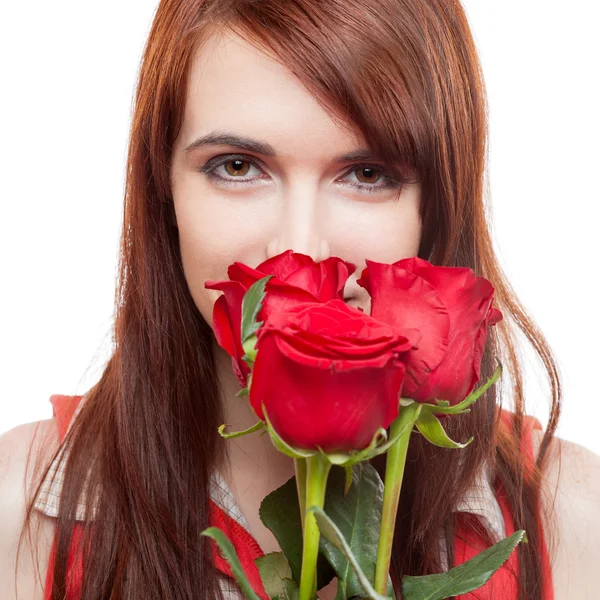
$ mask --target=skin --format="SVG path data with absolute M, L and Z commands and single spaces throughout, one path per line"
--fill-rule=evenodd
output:
M 227 279 L 227 267 L 236 260 L 254 266 L 288 249 L 311 256 L 317 262 L 334 255 L 358 265 L 345 289 L 349 304 L 370 310 L 368 293 L 355 283 L 366 264 L 365 258 L 388 263 L 417 254 L 421 233 L 419 213 L 420 184 L 388 185 L 381 161 L 370 160 L 373 171 L 364 171 L 357 160 L 336 164 L 333 158 L 367 146 L 363 138 L 351 124 L 329 114 L 286 68 L 230 31 L 210 39 L 198 52 L 192 65 L 182 129 L 175 143 L 171 176 L 173 198 L 185 275 L 195 303 L 206 321 L 212 324 L 213 305 L 221 292 L 204 289 L 204 281 Z M 247 515 L 257 515 L 261 498 L 293 476 L 293 461 L 275 450 L 267 436 L 252 435 L 229 441 L 231 473 L 225 475 Z M 234 397 L 239 388 L 228 356 L 216 346 L 223 401 L 231 430 L 249 427 L 257 420 L 248 404 Z M 267 142 L 277 152 L 275 157 L 224 145 L 202 146 L 188 153 L 184 150 L 198 138 L 216 129 Z M 227 186 L 199 171 L 211 158 L 236 153 L 244 153 L 243 161 L 237 164 L 234 157 L 215 171 L 224 178 L 251 182 L 247 185 Z M 250 523 L 252 533 L 267 552 L 277 549 L 276 540 L 255 516 Z M 352 183 L 364 186 L 361 190 L 350 187 Z

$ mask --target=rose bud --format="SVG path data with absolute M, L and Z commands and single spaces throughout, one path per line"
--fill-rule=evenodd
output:
M 367 265 L 357 283 L 366 289 L 371 297 L 371 316 L 403 330 L 409 327 L 417 328 L 423 335 L 418 347 L 406 355 L 406 376 L 401 395 L 419 402 L 435 403 L 435 399 L 448 400 L 452 406 L 463 400 L 473 389 L 480 377 L 480 368 L 488 327 L 502 320 L 502 312 L 492 307 L 494 288 L 486 278 L 478 277 L 470 268 L 435 266 L 419 257 L 410 257 L 390 265 L 367 260 Z

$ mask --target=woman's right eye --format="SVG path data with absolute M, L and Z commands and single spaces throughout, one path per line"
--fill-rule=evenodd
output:
M 248 174 L 252 167 L 256 168 L 262 174 L 262 170 L 257 164 L 246 157 L 233 155 L 214 157 L 199 169 L 203 173 L 213 181 L 220 185 L 227 185 L 232 186 L 252 184 L 258 177 L 243 179 Z M 224 167 L 224 173 L 220 174 L 217 170 Z

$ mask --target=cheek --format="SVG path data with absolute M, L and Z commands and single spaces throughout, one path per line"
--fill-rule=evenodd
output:
M 214 302 L 220 297 L 221 292 L 214 290 L 208 290 L 203 286 L 207 280 L 227 280 L 227 267 L 237 260 L 243 260 L 247 257 L 248 223 L 253 222 L 240 199 L 218 194 L 208 188 L 199 175 L 175 160 L 171 177 L 172 190 L 176 223 L 179 233 L 179 242 L 183 269 L 188 288 L 195 304 L 206 321 L 212 326 L 212 315 Z
M 240 250 L 237 245 L 241 237 L 236 232 L 235 228 L 216 210 L 205 212 L 196 207 L 192 208 L 180 204 L 176 209 L 182 265 L 188 288 L 196 306 L 206 321 L 212 326 L 212 312 L 214 303 L 221 294 L 218 290 L 207 290 L 204 285 L 207 280 L 220 280 L 227 279 L 227 268 L 234 260 L 239 260 Z
M 367 209 L 363 207 L 351 220 L 345 219 L 345 226 L 344 243 L 337 243 L 337 248 L 333 248 L 343 257 L 358 265 L 364 265 L 366 259 L 384 263 L 392 263 L 404 258 L 417 255 L 420 244 L 422 229 L 419 213 L 418 196 L 403 195 L 396 204 L 390 203 L 374 206 Z M 340 213 L 338 217 L 338 225 L 345 216 Z
M 412 215 L 406 215 L 405 218 L 399 219 L 392 216 L 382 219 L 378 219 L 372 222 L 363 222 L 362 226 L 353 236 L 352 240 L 355 245 L 353 252 L 360 252 L 360 262 L 364 264 L 364 258 L 384 263 L 391 263 L 404 258 L 416 255 L 420 244 L 421 228 L 418 218 L 413 220 Z
M 181 231 L 180 236 L 180 245 L 183 269 L 188 288 L 196 306 L 206 321 L 212 326 L 212 311 L 213 303 L 219 295 L 218 291 L 205 289 L 204 284 L 208 279 L 222 279 L 222 276 L 213 276 L 211 273 L 218 270 L 214 261 L 207 265 L 206 254 L 201 247 L 202 245 L 187 237 Z
M 391 264 L 401 259 L 417 255 L 421 239 L 422 227 L 417 203 L 413 197 L 412 202 L 407 201 L 403 203 L 404 197 L 397 204 L 386 207 L 382 210 L 361 211 L 360 218 L 346 223 L 346 233 L 343 241 L 337 244 L 336 254 L 343 257 L 358 266 L 356 277 L 360 276 L 362 269 L 366 266 L 365 259 L 383 263 Z M 360 308 L 368 315 L 371 311 L 371 301 L 368 292 L 359 286 L 356 297 L 347 302 L 355 308 Z

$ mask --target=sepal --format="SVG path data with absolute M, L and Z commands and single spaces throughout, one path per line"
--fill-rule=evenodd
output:
M 229 433 L 224 433 L 224 429 L 228 426 L 226 424 L 222 424 L 218 429 L 219 434 L 224 438 L 228 439 L 240 437 L 254 432 L 264 428 L 265 425 L 262 421 L 258 421 L 256 424 L 245 430 Z
M 264 403 L 262 405 L 262 410 L 265 418 L 266 426 L 272 441 L 276 448 L 281 452 L 293 458 L 309 458 L 317 454 L 319 450 L 310 450 L 297 448 L 290 445 L 282 439 L 273 427 L 266 410 Z
M 503 368 L 500 363 L 490 378 L 481 386 L 473 391 L 463 400 L 451 407 L 449 401 L 441 399 L 435 399 L 436 404 L 424 403 L 420 403 L 425 407 L 430 407 L 433 413 L 438 414 L 450 415 L 470 412 L 469 406 L 473 403 L 498 380 L 502 372 Z M 400 405 L 405 406 L 415 401 L 409 398 L 401 398 Z
M 242 303 L 241 336 L 241 340 L 244 351 L 248 354 L 245 344 L 256 332 L 263 323 L 255 320 L 262 308 L 263 302 L 266 295 L 265 288 L 266 284 L 272 275 L 267 276 L 258 280 L 248 289 L 243 298 Z
M 249 388 L 248 386 L 243 388 L 236 394 L 236 397 L 245 397 L 249 395 Z
M 428 441 L 437 446 L 445 448 L 464 448 L 474 440 L 473 435 L 464 443 L 455 442 L 449 437 L 437 417 L 428 410 L 423 410 L 415 423 L 419 431 Z

